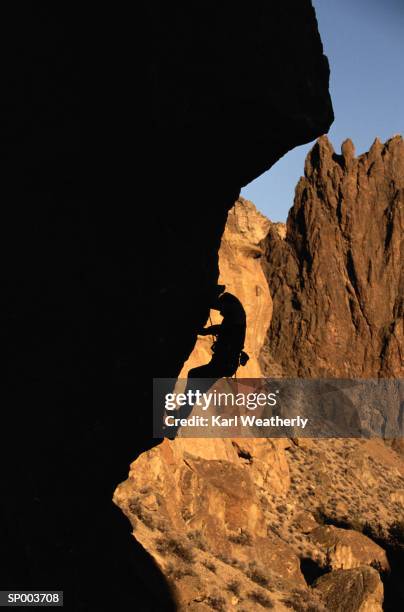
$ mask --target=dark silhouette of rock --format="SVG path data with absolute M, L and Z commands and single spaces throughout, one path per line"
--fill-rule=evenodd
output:
M 227 214 L 243 184 L 260 174 L 291 148 L 326 132 L 333 118 L 328 89 L 328 70 L 310 1 L 288 0 L 281 5 L 257 1 L 241 8 L 218 3 L 147 3 L 147 18 L 135 28 L 123 11 L 40 5 L 8 19 L 3 81 L 2 198 L 2 295 L 7 304 L 2 317 L 2 347 L 7 356 L 10 396 L 2 402 L 0 535 L 2 588 L 64 588 L 66 607 L 77 610 L 124 609 L 158 610 L 173 609 L 164 579 L 130 535 L 130 529 L 111 501 L 115 485 L 126 477 L 129 461 L 158 442 L 152 438 L 150 385 L 136 364 L 137 358 L 153 367 L 154 376 L 175 377 L 192 349 L 197 331 L 206 321 L 209 291 L 217 282 L 217 253 Z M 143 83 L 133 64 L 136 57 L 146 64 L 148 83 Z M 132 49 L 142 33 L 145 42 L 139 55 Z M 138 249 L 139 238 L 153 237 Z M 214 197 L 206 198 L 207 185 Z
M 168 4 L 151 9 L 158 28 L 159 42 L 152 57 L 153 75 L 153 109 L 154 129 L 151 140 L 151 149 L 161 162 L 158 181 L 152 182 L 149 200 L 157 203 L 152 224 L 155 234 L 153 290 L 155 310 L 152 343 L 147 336 L 145 346 L 157 376 L 175 377 L 194 346 L 197 332 L 207 319 L 210 294 L 218 278 L 218 251 L 228 212 L 239 195 L 240 188 L 266 170 L 290 149 L 327 131 L 333 117 L 328 91 L 328 67 L 316 29 L 315 15 L 309 2 L 292 1 L 281 4 L 254 2 L 248 12 L 244 6 L 228 8 L 220 3 L 208 3 L 188 28 L 185 15 L 174 17 Z
M 281 365 L 285 375 L 360 378 L 381 377 L 402 378 L 404 373 L 403 343 L 404 285 L 403 249 L 404 213 L 404 143 L 400 135 L 383 144 L 377 138 L 368 153 L 355 157 L 353 143 L 347 139 L 342 146 L 342 156 L 335 153 L 327 137 L 321 137 L 307 156 L 304 176 L 297 185 L 294 204 L 289 214 L 285 241 L 281 239 L 272 229 L 266 241 L 266 271 L 273 300 L 273 317 L 268 336 L 268 346 L 272 359 Z

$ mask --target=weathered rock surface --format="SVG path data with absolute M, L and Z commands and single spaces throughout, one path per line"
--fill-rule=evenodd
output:
M 349 140 L 342 144 L 342 155 L 335 154 L 329 139 L 325 136 L 320 138 L 307 157 L 304 176 L 297 185 L 294 204 L 289 214 L 285 239 L 281 240 L 276 232 L 270 231 L 266 244 L 267 274 L 274 306 L 267 347 L 274 362 L 279 363 L 286 375 L 333 377 L 403 377 L 404 373 L 404 264 L 404 143 L 401 136 L 395 136 L 383 145 L 377 138 L 368 153 L 355 157 L 353 144 Z M 270 360 L 263 355 L 263 371 L 271 371 Z
M 366 536 L 353 530 L 343 529 L 328 525 L 326 526 L 318 527 L 310 532 L 310 539 L 326 552 L 328 563 L 333 570 L 338 569 L 350 569 L 365 565 L 376 566 L 382 571 L 389 571 L 390 569 L 385 551 Z
M 327 610 L 331 610 L 337 612 L 381 612 L 383 608 L 383 585 L 377 571 L 369 567 L 359 567 L 355 569 L 334 571 L 319 578 L 315 585 L 317 590 L 321 592 Z
M 117 488 L 114 500 L 131 520 L 135 537 L 156 560 L 175 588 L 180 609 L 220 596 L 224 599 L 223 607 L 232 605 L 231 583 L 238 583 L 237 605 L 248 610 L 252 602 L 248 596 L 256 591 L 270 598 L 282 611 L 284 603 L 307 600 L 318 610 L 324 604 L 327 610 L 342 609 L 331 607 L 334 595 L 327 595 L 323 602 L 311 588 L 313 567 L 320 574 L 333 568 L 327 579 L 334 585 L 334 572 L 340 568 L 352 570 L 364 565 L 376 567 L 385 572 L 390 568 L 383 548 L 360 532 L 365 529 L 386 540 L 389 528 L 402 512 L 402 506 L 389 495 L 404 488 L 404 462 L 392 449 L 379 440 L 311 440 L 301 446 L 287 440 L 247 439 L 178 439 L 168 441 L 141 456 L 132 464 L 129 478 Z M 340 583 L 342 602 L 347 596 L 362 603 L 362 587 L 351 593 L 361 574 L 353 572 Z M 352 459 L 353 455 L 364 458 L 364 473 Z M 323 525 L 324 521 L 346 524 L 346 529 Z M 382 584 L 377 581 L 377 602 L 382 598 Z M 371 474 L 373 485 L 368 485 Z
M 250 358 L 246 365 L 239 368 L 238 375 L 247 378 L 260 378 L 262 374 L 259 362 L 259 358 L 271 320 L 272 312 L 272 301 L 268 285 L 261 263 L 261 258 L 264 252 L 261 243 L 267 235 L 272 224 L 265 216 L 258 212 L 255 206 L 240 196 L 228 214 L 226 226 L 221 241 L 219 252 L 219 284 L 226 284 L 226 290 L 235 295 L 242 303 L 246 312 L 247 324 L 245 346 L 245 351 L 249 354 Z M 210 361 L 212 353 L 210 348 L 214 338 L 200 336 L 189 358 L 182 369 L 180 376 L 186 378 L 188 370 L 192 368 Z M 221 322 L 222 318 L 217 311 L 211 310 L 207 324 L 216 324 Z
M 288 487 L 280 480 L 275 484 L 274 479 L 285 471 L 288 476 L 284 455 L 277 450 L 285 442 L 267 440 L 249 441 L 239 445 L 228 440 L 196 441 L 178 439 L 174 441 L 166 440 L 159 446 L 142 455 L 132 464 L 129 478 L 116 489 L 114 499 L 131 521 L 135 537 L 156 560 L 175 587 L 180 609 L 206 609 L 193 606 L 197 603 L 207 605 L 218 597 L 223 609 L 242 602 L 243 609 L 254 610 L 258 600 L 277 602 L 278 609 L 283 610 L 282 598 L 296 590 L 308 591 L 298 559 L 292 547 L 271 530 L 265 512 L 267 491 L 275 491 L 282 496 Z M 317 598 L 305 595 L 318 603 Z

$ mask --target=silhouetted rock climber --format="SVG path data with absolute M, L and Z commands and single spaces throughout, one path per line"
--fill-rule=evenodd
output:
M 211 306 L 212 309 L 218 310 L 223 317 L 223 323 L 209 326 L 200 330 L 199 334 L 204 336 L 209 335 L 214 335 L 216 339 L 212 346 L 213 355 L 211 361 L 207 364 L 191 369 L 188 374 L 188 379 L 201 378 L 218 379 L 224 377 L 230 377 L 235 374 L 240 364 L 240 358 L 245 364 L 248 357 L 243 351 L 246 331 L 246 316 L 245 311 L 240 301 L 231 293 L 226 292 L 221 294 Z
M 206 391 L 220 378 L 234 376 L 239 366 L 247 363 L 249 356 L 243 351 L 246 331 L 246 316 L 244 308 L 236 296 L 228 292 L 222 293 L 225 286 L 217 286 L 216 295 L 221 294 L 212 301 L 210 309 L 218 310 L 223 317 L 222 323 L 203 328 L 199 331 L 199 335 L 212 335 L 216 338 L 211 348 L 213 353 L 210 363 L 191 369 L 188 374 L 188 380 L 185 392 L 198 390 L 202 392 Z M 193 405 L 185 404 L 178 412 L 177 418 L 187 418 L 192 411 Z M 174 438 L 179 428 L 172 426 L 167 430 L 167 437 Z

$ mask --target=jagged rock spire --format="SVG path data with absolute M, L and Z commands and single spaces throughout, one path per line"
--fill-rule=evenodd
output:
M 342 144 L 341 147 L 341 152 L 344 158 L 345 162 L 345 163 L 348 167 L 349 164 L 355 156 L 355 147 L 351 139 L 347 138 Z
M 274 313 L 268 344 L 273 354 L 273 359 L 282 365 L 288 375 L 353 377 L 404 376 L 403 346 L 404 280 L 402 237 L 404 233 L 404 142 L 401 136 L 395 136 L 383 144 L 376 138 L 369 152 L 355 157 L 353 142 L 347 138 L 341 146 L 342 155 L 336 155 L 327 137 L 323 136 L 316 143 L 306 158 L 305 177 L 301 178 L 296 189 L 294 204 L 289 214 L 286 241 L 270 239 L 267 250 L 269 282 L 274 296 Z

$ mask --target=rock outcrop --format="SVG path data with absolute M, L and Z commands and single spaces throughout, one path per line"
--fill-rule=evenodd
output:
M 327 525 L 328 526 L 318 527 L 311 531 L 310 539 L 320 546 L 319 547 L 326 551 L 328 564 L 332 570 L 339 569 L 351 569 L 365 565 L 378 567 L 380 571 L 385 572 L 391 571 L 389 565 L 385 551 L 366 536 L 353 530 L 342 529 Z
M 327 610 L 331 610 L 337 612 L 381 612 L 383 609 L 383 585 L 376 570 L 369 567 L 360 567 L 356 569 L 336 571 L 319 578 L 315 586 L 317 590 L 321 592 Z
M 272 602 L 284 610 L 281 598 L 294 589 L 306 589 L 298 558 L 293 550 L 273 532 L 269 532 L 260 490 L 267 489 L 284 496 L 289 488 L 290 480 L 285 448 L 290 445 L 286 440 L 178 439 L 172 442 L 167 440 L 134 462 L 128 479 L 116 489 L 114 500 L 129 518 L 134 528 L 134 536 L 157 561 L 174 586 L 180 609 L 208 610 L 215 602 L 221 607 L 242 605 L 247 610 L 255 610 L 258 600 Z M 263 252 L 261 244 L 273 224 L 257 210 L 252 203 L 240 197 L 229 212 L 219 251 L 219 282 L 240 299 L 246 311 L 247 325 L 245 348 L 250 357 L 246 367 L 239 367 L 238 376 L 261 377 L 259 358 L 271 319 L 272 303 L 269 288 L 261 263 Z M 212 338 L 200 336 L 180 375 L 186 378 L 187 370 L 210 361 Z M 221 315 L 211 309 L 207 323 L 220 323 Z M 190 550 L 189 559 L 182 558 L 176 546 Z M 269 592 L 268 585 L 276 581 L 277 587 Z
M 135 537 L 156 560 L 174 588 L 180 610 L 240 609 L 255 610 L 260 603 L 280 609 L 380 612 L 383 604 L 383 580 L 386 585 L 387 609 L 402 596 L 399 591 L 401 553 L 399 517 L 403 514 L 404 464 L 397 441 L 390 445 L 381 440 L 331 439 L 179 439 L 167 441 L 132 462 L 129 478 L 116 489 L 114 500 L 131 521 Z M 403 287 L 402 282 L 402 139 L 395 137 L 383 146 L 376 141 L 370 152 L 356 159 L 351 141 L 343 143 L 343 156 L 337 156 L 324 136 L 314 147 L 306 160 L 306 177 L 300 180 L 286 230 L 264 218 L 249 201 L 239 198 L 229 213 L 219 252 L 220 281 L 244 303 L 247 316 L 246 350 L 251 354 L 251 369 L 239 370 L 239 376 L 283 375 L 314 376 L 401 376 Z M 210 340 L 200 337 L 181 373 L 210 360 Z M 392 532 L 397 542 L 391 554 Z M 212 323 L 221 320 L 212 310 Z M 384 337 L 390 349 L 383 351 Z
M 266 478 L 268 459 L 276 467 L 277 447 L 269 440 L 263 440 L 240 451 L 240 447 L 225 440 L 210 441 L 176 440 L 172 442 L 166 441 L 142 456 L 132 464 L 129 478 L 117 488 L 114 499 L 131 521 L 135 537 L 157 561 L 175 588 L 180 609 L 204 610 L 220 593 L 221 609 L 231 606 L 234 599 L 249 610 L 254 610 L 254 597 L 280 602 L 283 596 L 299 588 L 305 590 L 306 585 L 297 556 L 289 545 L 268 528 L 261 492 L 268 488 L 282 492 L 287 488 L 281 479 L 274 487 L 275 472 Z M 287 471 L 284 461 L 278 472 Z
M 246 312 L 247 326 L 245 344 L 245 350 L 250 358 L 246 365 L 238 369 L 238 375 L 247 378 L 258 378 L 262 376 L 259 358 L 265 342 L 272 315 L 272 301 L 268 284 L 261 263 L 261 259 L 264 253 L 262 243 L 269 230 L 273 225 L 265 216 L 258 212 L 255 206 L 249 201 L 240 196 L 228 214 L 226 226 L 221 241 L 219 252 L 219 284 L 226 284 L 226 290 L 235 295 L 241 302 Z M 180 374 L 180 378 L 186 378 L 189 369 L 201 365 L 210 361 L 212 355 L 211 346 L 214 338 L 200 336 L 189 358 L 185 364 Z M 211 310 L 207 324 L 216 324 L 221 322 L 222 318 L 218 311 Z
M 353 144 L 349 139 L 343 143 L 341 156 L 335 153 L 329 139 L 325 136 L 320 138 L 307 157 L 304 176 L 297 185 L 294 204 L 288 216 L 286 236 L 282 241 L 276 232 L 271 231 L 266 242 L 266 271 L 274 304 L 273 316 L 266 348 L 269 353 L 262 356 L 264 372 L 270 373 L 272 360 L 280 365 L 285 375 L 359 378 L 404 377 L 404 265 L 404 143 L 401 136 L 395 136 L 383 145 L 377 138 L 368 153 L 355 157 Z
M 348 602 L 352 611 L 366 610 L 364 602 L 368 599 L 379 606 L 368 610 L 379 610 L 383 599 L 383 586 L 375 567 L 385 579 L 391 570 L 393 578 L 388 578 L 390 599 L 399 601 L 395 588 L 389 581 L 400 581 L 400 566 L 391 568 L 382 544 L 389 541 L 389 533 L 403 511 L 402 502 L 393 495 L 402 489 L 404 482 L 404 461 L 381 440 L 303 440 L 299 441 L 259 439 L 177 439 L 165 442 L 133 461 L 128 479 L 116 489 L 114 500 L 131 521 L 135 538 L 156 560 L 173 587 L 180 610 L 191 609 L 202 610 L 216 599 L 223 609 L 235 605 L 254 611 L 254 596 L 268 599 L 280 610 L 290 607 L 298 609 L 298 602 L 303 600 L 308 609 L 343 610 L 334 602 L 340 587 L 341 602 Z M 312 583 L 321 574 L 324 582 Z

